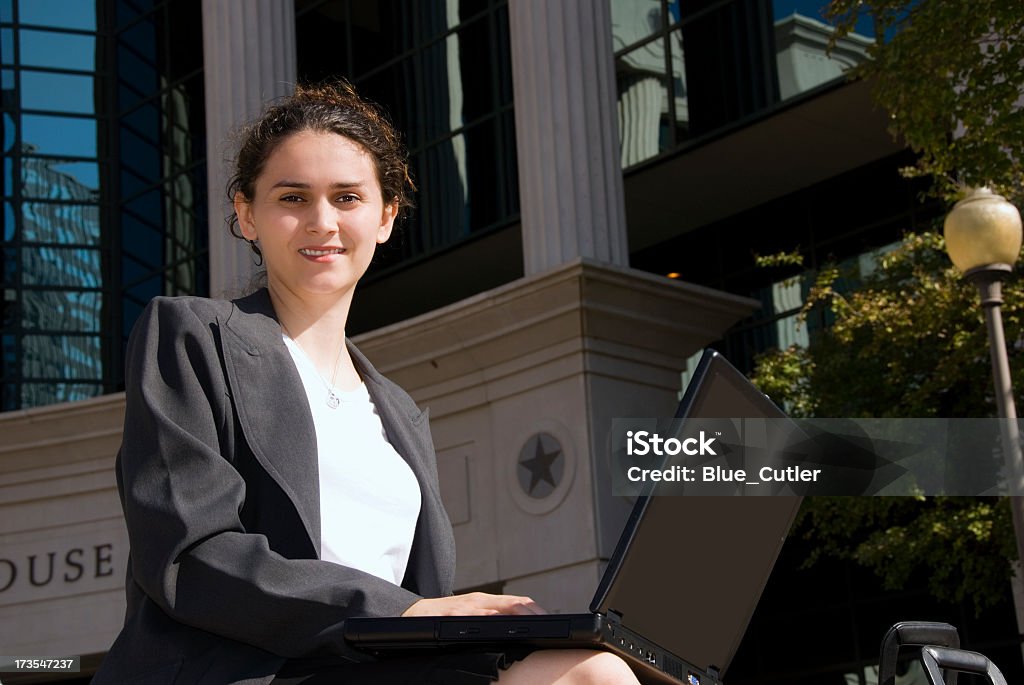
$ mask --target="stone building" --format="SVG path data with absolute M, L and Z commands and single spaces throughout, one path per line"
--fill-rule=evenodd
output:
M 31 682 L 78 682 L 97 665 L 121 625 L 127 543 L 112 469 L 123 417 L 123 353 L 131 325 L 154 295 L 231 295 L 243 291 L 254 270 L 249 251 L 225 231 L 230 131 L 296 82 L 342 75 L 388 109 L 409 144 L 418 192 L 415 215 L 378 255 L 357 296 L 349 331 L 370 359 L 430 411 L 444 498 L 455 527 L 459 553 L 458 587 L 528 594 L 555 610 L 586 606 L 630 504 L 611 496 L 606 454 L 612 417 L 670 413 L 694 354 L 713 343 L 744 370 L 763 348 L 808 341 L 793 321 L 807 288 L 756 268 L 752 256 L 800 247 L 810 262 L 865 258 L 937 214 L 895 170 L 913 159 L 886 131 L 884 114 L 871 105 L 866 84 L 845 82 L 842 71 L 862 57 L 871 33 L 853 35 L 828 56 L 816 3 L 797 0 L 374 0 L 0 0 L 4 145 L 0 455 L 0 653 L 83 655 L 83 672 L 75 677 L 53 674 Z M 744 657 L 770 679 L 860 678 L 876 654 L 859 644 L 808 668 Z M 832 601 L 818 606 L 852 635 L 872 622 L 846 608 L 858 602 L 848 588 L 828 588 Z

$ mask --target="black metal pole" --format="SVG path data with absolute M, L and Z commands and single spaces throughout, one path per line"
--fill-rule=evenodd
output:
M 1010 265 L 994 264 L 970 270 L 964 275 L 978 286 L 987 325 L 998 415 L 1001 419 L 1001 435 L 1007 470 L 1007 481 L 1019 561 L 1024 565 L 1024 459 L 1022 453 L 1008 357 L 1000 306 L 1003 302 L 1001 291 L 1001 280 L 1013 271 Z

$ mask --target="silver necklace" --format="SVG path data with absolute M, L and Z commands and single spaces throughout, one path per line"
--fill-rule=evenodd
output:
M 294 337 L 290 333 L 282 322 L 281 327 L 288 336 L 299 348 L 308 359 L 315 372 L 324 384 L 327 391 L 327 396 L 325 402 L 330 409 L 335 409 L 340 405 L 341 399 L 336 391 L 335 382 L 340 362 L 341 353 L 344 348 L 344 339 L 339 347 L 330 382 L 325 379 L 313 361 Z
M 320 375 L 318 369 L 317 373 L 327 386 L 328 394 L 326 400 L 326 405 L 331 409 L 336 409 L 340 404 L 340 398 L 336 393 L 334 384 L 340 359 L 341 350 L 340 349 L 336 360 L 330 384 L 327 384 L 325 379 Z

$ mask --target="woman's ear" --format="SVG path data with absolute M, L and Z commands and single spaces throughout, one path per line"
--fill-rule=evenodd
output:
M 388 240 L 392 232 L 394 223 L 398 215 L 399 205 L 397 196 L 389 203 L 385 203 L 382 214 L 381 223 L 378 231 L 376 243 L 382 244 Z
M 236 192 L 234 197 L 233 204 L 235 213 L 238 220 L 238 225 L 243 237 L 248 240 L 254 240 L 258 239 L 250 203 L 241 192 Z

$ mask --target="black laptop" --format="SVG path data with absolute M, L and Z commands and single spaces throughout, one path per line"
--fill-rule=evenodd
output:
M 426 648 L 451 650 L 520 644 L 545 648 L 591 648 L 614 652 L 625 658 L 643 683 L 718 683 L 731 663 L 802 499 L 794 496 L 733 497 L 657 496 L 657 490 L 650 488 L 638 497 L 587 613 L 529 616 L 353 618 L 346 621 L 345 638 L 357 649 L 380 655 Z M 707 349 L 698 364 L 677 411 L 678 418 L 785 418 L 785 414 L 718 353 Z

